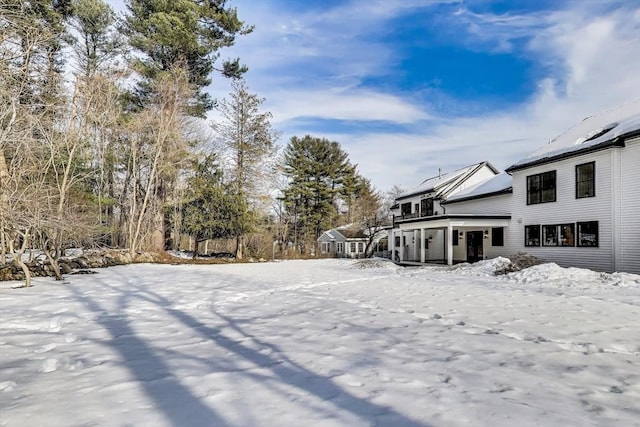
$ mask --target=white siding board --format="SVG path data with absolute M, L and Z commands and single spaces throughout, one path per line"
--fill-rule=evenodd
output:
M 622 152 L 620 163 L 620 184 L 619 199 L 620 203 L 619 246 L 620 250 L 617 256 L 617 270 L 640 274 L 640 137 L 628 142 Z
M 612 192 L 611 168 L 612 162 L 611 150 L 605 150 L 513 172 L 513 199 L 512 228 L 509 233 L 509 245 L 547 261 L 555 262 L 563 266 L 574 266 L 604 271 L 612 271 L 614 267 L 613 263 Z M 524 226 L 529 225 L 549 225 L 581 222 L 599 221 L 599 248 L 579 247 L 524 247 Z M 533 174 L 556 170 L 556 202 L 526 205 L 526 177 Z M 596 197 L 575 199 L 575 165 L 595 161 L 596 185 Z

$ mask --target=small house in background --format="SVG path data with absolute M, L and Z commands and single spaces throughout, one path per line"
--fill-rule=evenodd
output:
M 363 230 L 355 228 L 351 226 L 343 226 L 326 231 L 318 238 L 320 255 L 325 256 L 345 257 L 354 258 L 361 258 L 365 257 L 365 251 L 369 238 Z

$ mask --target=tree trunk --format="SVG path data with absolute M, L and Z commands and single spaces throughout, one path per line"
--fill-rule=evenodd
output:
M 244 243 L 243 236 L 237 236 L 236 238 L 236 242 L 235 255 L 236 259 L 242 259 L 243 257 L 243 247 Z
M 14 247 L 13 239 L 9 239 L 9 250 L 12 256 L 13 261 L 20 267 L 23 272 L 25 276 L 25 283 L 24 287 L 31 287 L 31 273 L 28 267 L 22 259 L 25 250 L 27 245 L 28 235 L 28 231 L 24 236 L 20 250 L 16 251 Z

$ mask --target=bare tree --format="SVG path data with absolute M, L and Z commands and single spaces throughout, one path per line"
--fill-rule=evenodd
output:
M 134 116 L 129 131 L 128 164 L 129 188 L 127 197 L 128 209 L 126 232 L 129 249 L 132 255 L 143 248 L 159 251 L 164 251 L 164 215 L 166 183 L 176 179 L 180 169 L 190 155 L 189 141 L 184 138 L 184 130 L 190 119 L 187 113 L 190 98 L 194 95 L 192 89 L 188 82 L 188 74 L 181 68 L 176 66 L 158 78 L 154 88 L 154 95 L 150 104 Z

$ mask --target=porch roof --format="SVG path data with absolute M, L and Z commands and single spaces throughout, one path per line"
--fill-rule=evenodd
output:
M 404 230 L 410 230 L 423 228 L 427 229 L 453 227 L 501 227 L 508 226 L 512 215 L 496 214 L 450 214 L 448 215 L 442 215 L 427 217 L 416 218 L 405 220 L 396 224 L 397 228 Z

